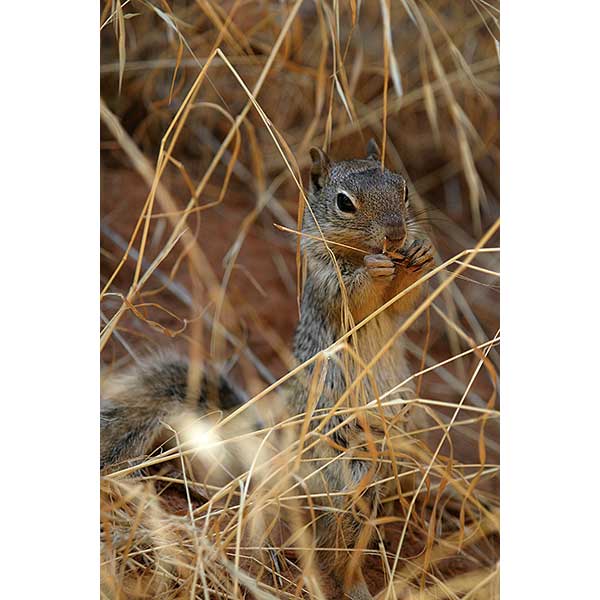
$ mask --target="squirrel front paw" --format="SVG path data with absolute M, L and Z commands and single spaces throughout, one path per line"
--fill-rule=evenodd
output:
M 399 257 L 395 262 L 406 270 L 411 272 L 426 271 L 430 270 L 433 265 L 434 258 L 431 243 L 427 240 L 415 240 L 406 248 L 402 250 Z
M 367 272 L 374 282 L 385 285 L 390 283 L 393 279 L 396 273 L 397 266 L 390 257 L 384 254 L 372 254 L 364 256 L 364 264 Z

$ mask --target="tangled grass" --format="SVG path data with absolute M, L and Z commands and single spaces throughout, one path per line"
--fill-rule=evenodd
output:
M 301 283 L 297 242 L 309 146 L 319 144 L 341 159 L 361 154 L 370 136 L 380 140 L 386 166 L 407 175 L 415 220 L 427 227 L 436 247 L 437 267 L 420 282 L 425 297 L 399 331 L 412 362 L 412 377 L 381 393 L 380 403 L 405 403 L 411 412 L 411 428 L 390 422 L 386 451 L 364 450 L 374 464 L 393 460 L 399 473 L 394 492 L 383 500 L 384 514 L 363 519 L 363 527 L 375 533 L 375 546 L 357 550 L 366 554 L 366 576 L 371 590 L 386 599 L 497 598 L 499 577 L 499 406 L 497 392 L 499 358 L 498 6 L 490 1 L 290 1 L 286 2 L 111 0 L 101 3 L 102 239 L 101 343 L 103 371 L 108 376 L 156 348 L 175 347 L 195 361 L 209 360 L 226 370 L 250 398 L 239 412 L 183 422 L 172 434 L 168 443 L 139 464 L 101 478 L 101 569 L 103 598 L 338 598 L 342 592 L 319 572 L 311 530 L 318 512 L 299 475 L 307 447 L 318 441 L 318 434 L 302 430 L 306 417 L 322 423 L 336 413 L 349 420 L 373 411 L 377 401 L 358 408 L 341 407 L 312 415 L 285 415 L 281 398 L 287 381 L 307 365 L 295 365 L 289 351 Z M 351 351 L 349 334 L 326 352 L 332 358 Z M 262 421 L 258 432 L 248 430 L 248 416 Z M 398 400 L 397 390 L 411 387 L 411 400 Z M 376 474 L 367 486 L 384 484 Z

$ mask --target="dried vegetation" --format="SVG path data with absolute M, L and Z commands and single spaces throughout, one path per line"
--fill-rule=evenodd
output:
M 393 425 L 394 455 L 372 454 L 372 461 L 395 460 L 402 475 L 379 517 L 363 524 L 376 530 L 376 544 L 365 550 L 370 590 L 385 599 L 486 599 L 498 597 L 499 566 L 499 406 L 497 393 L 499 358 L 499 180 L 499 11 L 495 0 L 329 0 L 265 1 L 107 0 L 101 3 L 101 135 L 102 163 L 101 342 L 103 371 L 107 376 L 159 348 L 175 348 L 196 360 L 210 360 L 227 371 L 251 399 L 238 416 L 184 424 L 172 437 L 170 449 L 158 450 L 141 465 L 101 478 L 101 554 L 103 598 L 341 598 L 342 593 L 317 570 L 309 514 L 317 518 L 297 468 L 316 433 L 298 437 L 305 415 L 283 416 L 280 400 L 283 383 L 297 370 L 288 350 L 297 316 L 298 268 L 296 237 L 310 145 L 324 146 L 338 159 L 360 155 L 371 136 L 380 141 L 387 166 L 408 176 L 416 221 L 427 227 L 437 250 L 437 267 L 423 284 L 428 292 L 403 330 L 414 375 L 391 390 L 381 390 L 381 401 L 395 402 L 395 390 L 409 384 L 414 391 L 411 406 L 419 425 L 409 434 Z M 261 416 L 263 428 L 258 434 L 232 433 L 229 428 L 253 409 Z M 332 352 L 351 351 L 345 339 Z M 352 409 L 339 407 L 348 419 L 357 418 Z

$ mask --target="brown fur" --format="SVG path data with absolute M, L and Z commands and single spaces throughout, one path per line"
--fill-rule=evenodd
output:
M 402 175 L 381 169 L 376 144 L 369 144 L 367 159 L 332 162 L 321 150 L 313 149 L 309 201 L 304 220 L 304 232 L 353 248 L 330 245 L 333 256 L 320 239 L 303 238 L 302 247 L 308 270 L 301 305 L 301 316 L 295 335 L 294 352 L 298 362 L 304 362 L 332 345 L 349 330 L 423 275 L 431 264 L 431 249 L 428 242 L 409 239 L 407 188 Z M 368 487 L 369 482 L 393 474 L 386 462 L 373 463 L 365 459 L 366 446 L 382 449 L 384 425 L 375 412 L 353 419 L 303 455 L 302 474 L 311 494 L 335 493 L 326 501 L 314 499 L 317 511 L 316 548 L 337 548 L 335 552 L 321 552 L 318 559 L 322 569 L 333 573 L 353 600 L 371 599 L 360 568 L 360 552 L 348 553 L 344 549 L 364 549 L 372 539 L 369 521 L 375 518 L 383 490 L 377 486 Z M 230 384 L 207 366 L 200 370 L 197 385 L 188 385 L 189 367 L 180 359 L 151 360 L 110 384 L 105 393 L 101 415 L 101 468 L 110 469 L 144 455 L 154 448 L 164 423 L 186 411 L 204 411 L 210 404 L 227 410 L 243 400 Z M 420 293 L 415 290 L 363 326 L 349 341 L 349 346 L 322 359 L 322 385 L 311 407 L 311 376 L 315 368 L 314 363 L 297 377 L 288 393 L 288 406 L 293 415 L 333 407 L 362 369 L 379 352 L 400 325 Z M 347 406 L 362 406 L 408 376 L 402 340 L 397 340 L 349 396 Z M 340 192 L 351 197 L 354 212 L 343 212 L 337 205 Z M 322 433 L 327 434 L 345 418 L 334 414 Z M 387 410 L 388 416 L 397 417 L 398 410 Z
M 102 391 L 100 467 L 106 471 L 129 465 L 133 459 L 142 459 L 155 448 L 164 429 L 164 423 L 187 412 L 203 413 L 210 407 L 227 410 L 239 405 L 243 402 L 242 396 L 231 383 L 207 366 L 197 370 L 200 378 L 196 385 L 190 386 L 188 381 L 190 369 L 186 361 L 176 356 L 163 356 L 149 359 L 127 372 L 107 381 Z
M 301 304 L 301 318 L 296 332 L 294 352 L 299 362 L 303 362 L 332 345 L 348 331 L 352 324 L 360 322 L 423 275 L 432 263 L 431 249 L 427 241 L 408 239 L 409 213 L 406 184 L 403 176 L 381 168 L 376 147 L 370 144 L 367 159 L 333 162 L 320 150 L 312 149 L 313 164 L 303 230 L 312 237 L 303 237 L 302 246 L 307 266 L 307 276 Z M 312 494 L 343 492 L 348 494 L 331 496 L 322 508 L 322 516 L 317 523 L 317 548 L 364 548 L 370 542 L 371 534 L 368 521 L 376 516 L 382 489 L 367 486 L 373 480 L 393 475 L 386 463 L 380 463 L 374 471 L 373 463 L 356 457 L 364 455 L 369 441 L 381 449 L 383 425 L 372 415 L 368 434 L 358 419 L 344 426 L 305 454 L 307 468 L 303 474 Z M 351 346 L 360 359 L 355 359 L 350 351 L 342 351 L 323 363 L 327 372 L 315 408 L 324 409 L 333 407 L 360 371 L 381 349 L 401 324 L 421 292 L 413 291 L 362 327 L 351 339 Z M 377 362 L 371 372 L 348 398 L 347 405 L 360 406 L 400 382 L 408 375 L 401 338 Z M 364 600 L 371 598 L 360 569 L 360 553 L 322 552 L 320 563 L 339 577 L 352 600 Z M 292 412 L 305 412 L 310 404 L 311 376 L 315 368 L 313 363 L 298 380 L 288 400 Z M 341 210 L 338 197 L 341 192 L 352 199 L 354 212 Z M 335 415 L 323 432 L 330 431 L 345 418 Z M 324 242 L 316 239 L 322 235 L 330 244 L 330 252 Z M 317 477 L 311 475 L 319 466 L 324 468 Z

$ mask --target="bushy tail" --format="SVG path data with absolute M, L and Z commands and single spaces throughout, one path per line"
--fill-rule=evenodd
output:
M 110 381 L 103 393 L 101 409 L 101 440 L 100 469 L 105 470 L 133 459 L 142 457 L 153 450 L 166 421 L 191 410 L 202 412 L 209 408 L 231 409 L 243 403 L 244 399 L 231 383 L 208 366 L 203 369 L 198 393 L 188 399 L 188 364 L 182 358 L 162 358 L 147 361 L 133 370 Z

